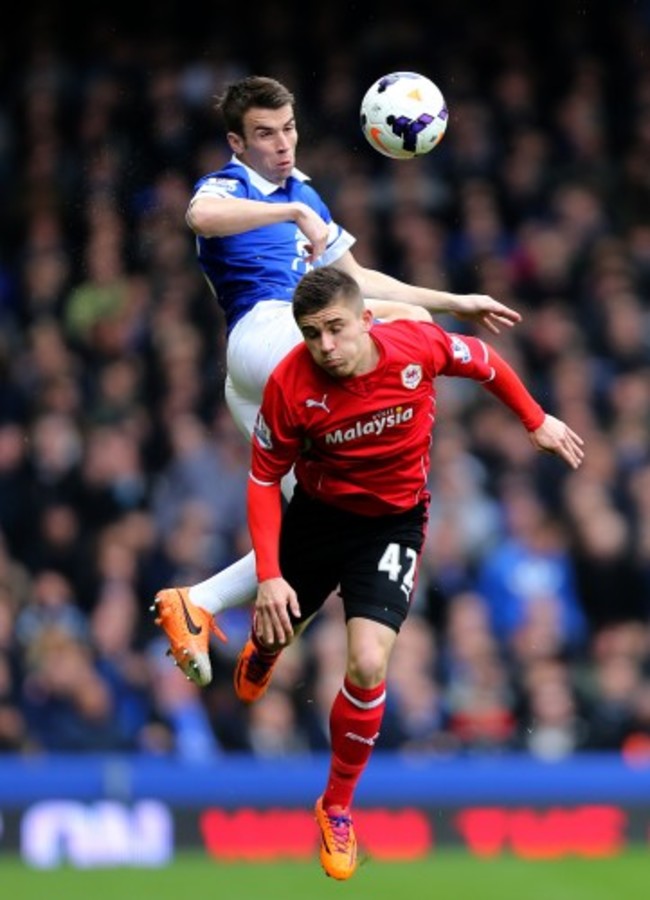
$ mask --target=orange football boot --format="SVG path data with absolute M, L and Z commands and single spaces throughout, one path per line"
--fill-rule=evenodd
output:
M 157 615 L 155 621 L 165 632 L 170 644 L 169 654 L 174 658 L 175 662 L 187 677 L 201 687 L 206 686 L 212 679 L 212 671 L 209 653 L 209 638 L 211 633 L 226 643 L 227 637 L 216 624 L 212 615 L 201 607 L 192 603 L 189 598 L 189 588 L 184 587 L 160 590 L 156 595 L 152 609 Z
M 322 797 L 318 797 L 315 807 L 315 817 L 320 829 L 321 837 L 320 862 L 327 875 L 338 880 L 347 880 L 353 875 L 357 867 L 357 842 L 351 816 L 350 810 L 339 806 L 323 807 Z
M 249 704 L 259 700 L 264 694 L 270 682 L 273 670 L 280 656 L 280 652 L 273 654 L 261 654 L 250 637 L 240 652 L 236 664 L 233 677 L 235 692 L 242 702 Z

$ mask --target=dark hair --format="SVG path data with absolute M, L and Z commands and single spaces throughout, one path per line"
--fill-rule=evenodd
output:
M 226 131 L 243 136 L 243 120 L 245 113 L 252 108 L 260 108 L 276 110 L 288 105 L 293 108 L 295 104 L 294 95 L 280 82 L 272 78 L 263 76 L 249 76 L 227 86 L 223 94 L 217 98 L 216 108 L 221 114 Z
M 335 299 L 342 300 L 352 307 L 362 310 L 364 305 L 360 288 L 356 280 L 346 273 L 331 266 L 324 266 L 312 270 L 302 277 L 296 287 L 293 296 L 293 313 L 295 319 L 298 323 L 303 316 L 320 311 L 325 308 Z

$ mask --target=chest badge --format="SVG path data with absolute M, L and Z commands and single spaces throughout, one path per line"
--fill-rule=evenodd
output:
M 418 364 L 410 364 L 401 371 L 401 380 L 404 387 L 410 390 L 416 389 L 422 380 L 422 367 Z

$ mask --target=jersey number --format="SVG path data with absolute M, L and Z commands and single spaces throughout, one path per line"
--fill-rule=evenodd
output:
M 389 543 L 378 564 L 378 571 L 386 572 L 390 581 L 395 582 L 401 580 L 400 588 L 405 594 L 408 600 L 413 589 L 417 560 L 417 552 L 410 547 L 402 548 L 406 559 L 406 569 L 403 565 L 401 557 L 402 547 L 396 543 Z

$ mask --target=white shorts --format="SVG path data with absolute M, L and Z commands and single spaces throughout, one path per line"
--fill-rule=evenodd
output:
M 227 373 L 225 383 L 225 399 L 234 421 L 250 442 L 257 415 L 261 404 L 264 387 L 272 370 L 290 350 L 302 341 L 302 335 L 295 322 L 291 303 L 271 300 L 259 303 L 236 324 L 228 338 L 227 353 Z M 287 500 L 291 497 L 295 483 L 293 470 L 282 479 L 282 491 Z
M 225 385 L 225 399 L 235 422 L 250 441 L 261 401 L 264 387 L 272 370 L 290 350 L 302 341 L 302 335 L 295 322 L 291 303 L 282 301 L 270 300 L 260 302 L 235 325 L 228 339 L 227 350 L 227 373 Z

